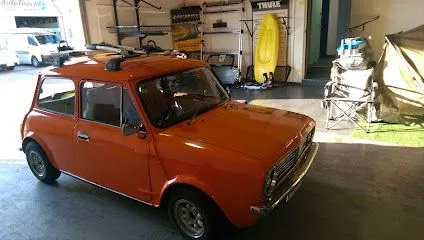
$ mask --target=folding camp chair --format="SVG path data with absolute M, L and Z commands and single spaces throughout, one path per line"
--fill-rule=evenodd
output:
M 326 129 L 329 130 L 333 129 L 336 125 L 345 120 L 349 120 L 368 134 L 371 123 L 375 96 L 374 90 L 373 79 L 374 70 L 373 68 L 366 70 L 348 70 L 343 68 L 337 61 L 333 62 L 332 74 L 332 79 L 325 87 L 325 97 L 323 101 L 324 108 L 326 108 L 327 112 Z M 357 120 L 361 120 L 367 124 L 365 128 L 358 123 Z M 330 121 L 334 121 L 331 125 Z M 364 117 L 362 112 L 365 112 Z
M 224 85 L 231 85 L 240 80 L 240 73 L 239 69 L 235 66 L 234 67 L 235 60 L 235 56 L 237 55 L 231 54 L 210 54 L 207 59 L 208 64 L 209 64 L 214 72 L 217 76 L 219 81 Z

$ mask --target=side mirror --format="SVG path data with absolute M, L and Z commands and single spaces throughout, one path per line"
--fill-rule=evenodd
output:
M 135 134 L 137 134 L 138 137 L 142 139 L 144 139 L 147 137 L 147 133 L 143 124 L 142 126 L 132 124 L 124 123 L 122 127 L 122 132 L 123 136 L 129 136 Z
M 125 137 L 126 136 L 132 135 L 138 132 L 139 131 L 138 126 L 132 125 L 133 124 L 124 123 L 122 126 L 122 133 Z

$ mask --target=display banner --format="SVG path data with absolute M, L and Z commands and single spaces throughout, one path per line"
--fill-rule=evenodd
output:
M 252 7 L 252 11 L 254 12 L 261 11 L 265 11 L 281 9 L 288 9 L 289 7 L 289 0 L 280 0 L 276 1 L 262 0 L 250 0 Z
M 173 39 L 173 48 L 177 50 L 182 50 L 192 52 L 200 51 L 200 40 L 201 42 L 199 27 L 201 7 L 188 7 L 187 8 L 175 9 L 171 10 L 172 35 Z
M 0 0 L 0 16 L 60 16 L 59 12 L 52 2 L 49 0 Z

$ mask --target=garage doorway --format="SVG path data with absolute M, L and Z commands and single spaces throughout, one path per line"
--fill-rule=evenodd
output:
M 337 56 L 337 47 L 342 39 L 346 37 L 346 29 L 349 29 L 350 20 L 351 0 L 309 0 L 308 6 L 307 59 L 306 64 L 308 78 L 317 76 L 327 78 L 329 77 L 332 60 Z

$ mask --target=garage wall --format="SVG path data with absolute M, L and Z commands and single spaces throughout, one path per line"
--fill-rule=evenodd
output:
M 337 50 L 338 40 L 337 40 L 339 16 L 339 0 L 330 0 L 329 18 L 328 25 L 328 31 L 327 40 L 328 38 L 327 45 L 327 50 L 326 54 L 329 55 L 335 55 L 337 54 Z
M 288 58 L 288 64 L 293 68 L 289 81 L 296 82 L 302 82 L 304 75 L 305 45 L 307 1 L 303 0 L 290 0 L 290 17 L 289 22 L 290 30 Z M 107 32 L 106 26 L 114 26 L 113 8 L 111 0 L 86 0 L 85 5 L 87 13 L 88 28 L 90 32 L 90 39 L 92 43 L 106 42 L 111 43 L 117 43 L 117 39 L 116 34 Z M 161 10 L 154 9 L 143 4 L 140 13 L 142 24 L 149 25 L 170 25 L 170 9 L 186 6 L 202 5 L 203 0 L 176 0 L 172 1 L 166 0 L 151 0 L 152 3 L 162 6 Z M 216 50 L 228 51 L 237 49 L 238 44 L 237 37 L 233 36 L 217 35 L 210 39 L 206 39 L 211 49 Z M 136 21 L 136 17 L 133 8 L 129 7 L 122 1 L 118 1 L 119 6 L 118 10 L 120 25 L 135 25 Z M 252 63 L 251 54 L 251 37 L 246 33 L 243 40 L 243 66 L 242 71 L 244 76 L 247 67 Z M 172 37 L 170 34 L 166 36 L 147 37 L 145 41 L 152 39 L 160 46 L 164 48 L 172 48 Z M 222 18 L 232 26 L 239 28 L 239 14 L 223 14 Z M 134 46 L 138 46 L 138 39 L 134 38 L 128 38 L 123 41 L 122 45 Z M 251 6 L 249 1 L 245 0 L 245 19 L 251 19 Z M 215 2 L 219 0 L 208 0 L 205 2 Z M 209 20 L 214 21 L 214 19 Z
M 2 26 L 2 28 L 0 30 L 5 30 L 14 29 L 16 28 L 16 24 L 14 16 L 0 16 L 0 26 Z
M 68 44 L 76 49 L 84 49 L 84 45 L 86 44 L 81 16 L 80 12 L 79 1 L 75 0 L 59 2 L 58 0 L 53 1 L 53 3 L 61 13 L 62 17 L 58 17 L 58 24 L 63 27 L 63 31 L 62 36 L 65 36 Z
M 367 25 L 365 31 L 359 29 L 354 32 L 354 35 L 371 36 L 373 37 L 370 41 L 374 51 L 374 59 L 378 60 L 382 52 L 382 48 L 384 43 L 384 35 L 389 34 L 396 33 L 400 31 L 405 31 L 424 24 L 424 4 L 422 0 L 401 0 L 403 1 L 395 0 L 352 0 L 351 17 L 351 26 L 354 26 L 375 16 L 380 15 L 380 19 Z
M 85 2 L 87 14 L 88 27 L 90 34 L 91 43 L 98 43 L 103 41 L 109 43 L 117 44 L 117 37 L 115 33 L 110 33 L 106 27 L 115 25 L 113 9 L 111 0 L 86 0 Z M 157 10 L 142 3 L 141 2 L 140 17 L 141 23 L 145 25 L 170 25 L 170 9 L 177 8 L 183 6 L 183 0 L 168 1 L 164 0 L 156 0 L 151 2 L 157 5 L 162 6 L 162 10 Z M 133 7 L 129 6 L 122 1 L 118 1 L 118 16 L 120 25 L 136 25 L 136 15 Z M 166 36 L 150 36 L 146 38 L 146 41 L 150 39 L 154 40 L 160 46 L 164 48 L 172 48 L 172 38 L 170 34 Z M 138 39 L 134 38 L 125 38 L 122 43 L 123 45 L 134 46 L 138 46 Z

